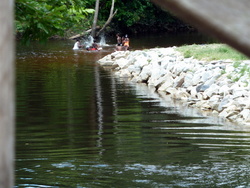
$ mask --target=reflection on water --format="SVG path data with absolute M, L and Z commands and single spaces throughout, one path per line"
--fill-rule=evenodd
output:
M 246 128 L 227 124 L 218 119 L 204 117 L 194 110 L 178 104 L 178 101 L 173 101 L 167 97 L 163 99 L 160 95 L 143 85 L 136 85 L 114 77 L 95 63 L 97 59 L 110 52 L 109 47 L 100 53 L 89 53 L 82 51 L 75 52 L 71 50 L 72 42 L 60 42 L 52 44 L 32 46 L 28 49 L 18 49 L 17 64 L 17 107 L 16 148 L 16 187 L 63 187 L 67 188 L 80 187 L 249 187 L 250 183 L 249 173 L 250 169 L 250 130 Z

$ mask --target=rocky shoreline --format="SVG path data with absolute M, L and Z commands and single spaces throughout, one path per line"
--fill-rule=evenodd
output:
M 101 65 L 107 67 L 114 71 L 117 76 L 127 78 L 133 82 L 144 83 L 151 87 L 155 87 L 156 91 L 171 96 L 171 98 L 179 100 L 189 106 L 200 109 L 204 114 L 224 118 L 232 122 L 244 125 L 250 125 L 250 94 L 249 73 L 245 73 L 242 71 L 244 67 L 250 67 L 250 61 L 248 60 L 240 62 L 236 67 L 236 62 L 229 60 L 203 61 L 191 58 L 184 58 L 182 54 L 177 51 L 175 47 L 170 47 L 168 48 L 157 48 L 140 51 L 115 52 L 104 57 L 97 62 Z

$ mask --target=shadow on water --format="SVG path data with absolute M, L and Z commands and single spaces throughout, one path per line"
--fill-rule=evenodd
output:
M 115 77 L 96 64 L 96 60 L 113 51 L 114 43 L 106 46 L 102 52 L 72 51 L 73 41 L 54 41 L 43 45 L 37 44 L 17 49 L 16 76 L 16 97 L 17 109 L 16 132 L 16 180 L 15 187 L 63 187 L 67 188 L 96 187 L 248 187 L 250 183 L 249 177 L 250 165 L 250 132 L 249 128 L 227 124 L 218 119 L 205 117 L 198 112 L 155 92 L 144 85 L 136 85 Z M 145 37 L 132 40 L 130 44 L 136 44 L 134 48 L 139 48 L 139 44 L 149 45 L 149 37 Z

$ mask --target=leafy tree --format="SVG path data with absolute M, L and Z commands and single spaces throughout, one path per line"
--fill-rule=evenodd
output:
M 16 33 L 22 36 L 23 39 L 27 41 L 31 39 L 36 40 L 42 40 L 46 39 L 51 36 L 55 35 L 59 35 L 63 36 L 65 31 L 71 28 L 77 24 L 81 25 L 84 21 L 89 13 L 93 13 L 94 11 L 93 9 L 89 9 L 85 8 L 84 9 L 85 5 L 84 1 L 78 0 L 37 0 L 39 1 L 33 0 L 16 0 L 16 6 L 15 10 L 16 16 Z
M 168 12 L 163 11 L 148 0 L 120 0 L 116 2 L 116 6 L 115 6 L 118 11 L 112 21 L 112 26 L 110 32 L 116 32 L 118 31 L 132 33 L 136 33 L 157 31 L 177 31 L 187 26 L 184 23 Z M 99 18 L 101 20 L 109 14 L 110 0 L 106 3 L 100 3 L 100 7 Z
M 117 9 L 117 13 L 110 10 L 114 2 L 111 0 L 67 0 L 16 0 L 16 33 L 22 37 L 25 41 L 46 39 L 52 36 L 57 35 L 69 37 L 77 33 L 82 33 L 93 26 L 94 12 L 95 4 L 99 1 L 98 20 L 95 20 L 94 26 L 105 26 L 108 32 L 113 34 L 115 32 L 138 33 L 150 31 L 168 31 L 172 30 L 175 31 L 181 28 L 185 28 L 185 24 L 167 12 L 161 10 L 148 0 L 116 0 L 115 5 L 115 9 Z M 113 16 L 109 16 L 111 12 L 113 12 Z M 91 9 L 85 8 L 87 7 L 91 7 Z M 112 25 L 109 27 L 106 25 Z M 96 35 L 93 32 L 92 35 Z

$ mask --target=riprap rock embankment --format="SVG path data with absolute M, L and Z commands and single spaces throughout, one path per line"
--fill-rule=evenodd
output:
M 145 83 L 156 88 L 157 91 L 166 93 L 175 99 L 179 99 L 191 106 L 196 107 L 203 111 L 209 112 L 214 115 L 242 124 L 250 125 L 250 92 L 249 75 L 242 72 L 242 67 L 249 67 L 250 63 L 249 61 L 243 61 L 237 66 L 230 60 L 206 61 L 202 61 L 191 58 L 185 58 L 173 47 L 169 48 L 157 48 L 148 50 L 138 51 L 115 52 L 106 56 L 98 61 L 103 66 L 108 66 L 120 77 L 124 77 L 128 78 L 132 81 L 140 83 Z

